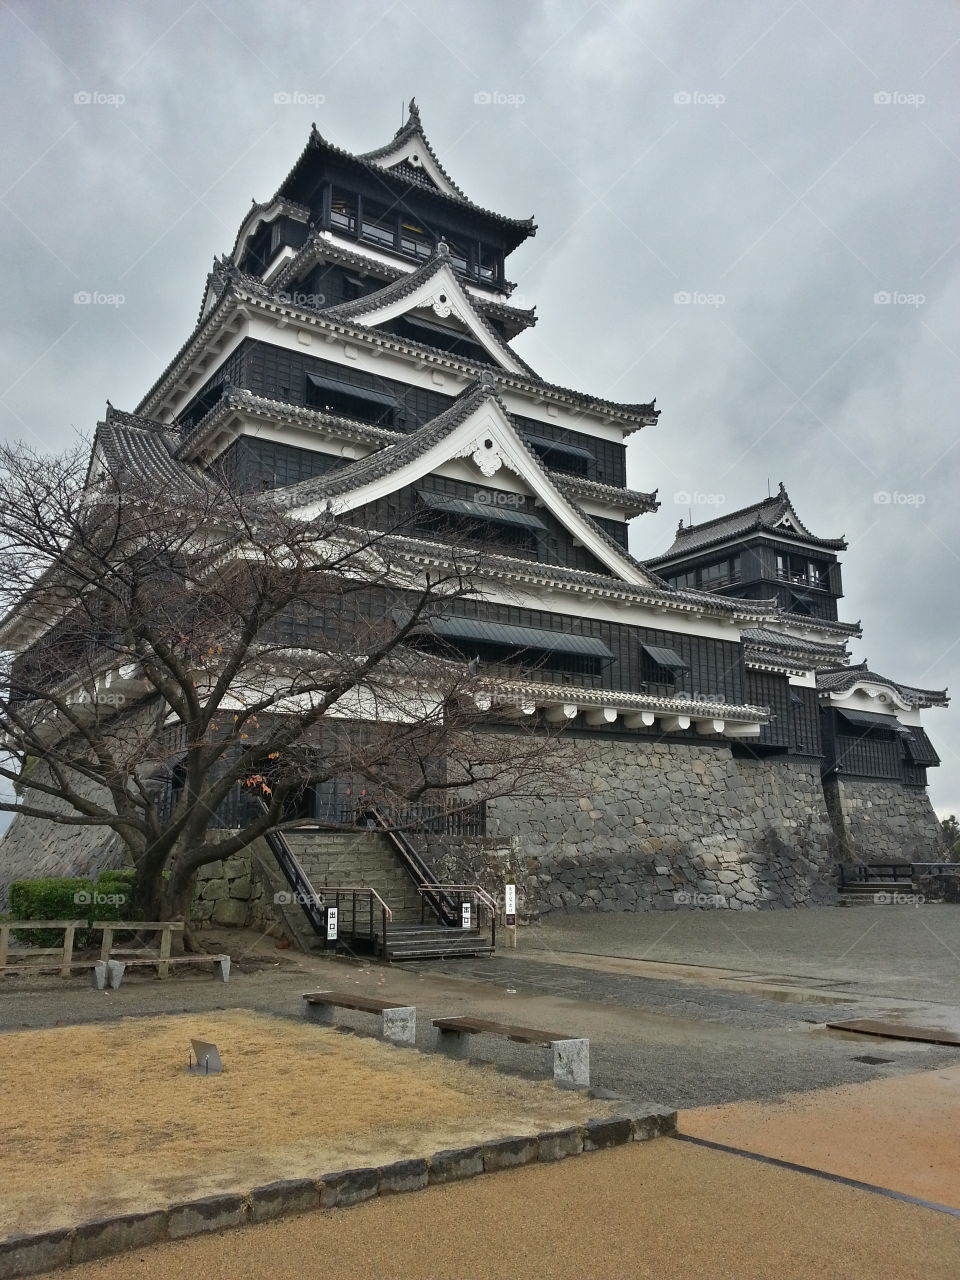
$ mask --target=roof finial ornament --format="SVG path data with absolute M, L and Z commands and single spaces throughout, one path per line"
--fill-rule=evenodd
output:
M 409 116 L 419 121 L 419 109 L 416 103 L 415 97 L 411 97 L 409 104 Z
M 779 485 L 779 493 L 782 497 L 786 495 L 786 491 L 784 482 L 780 480 Z
M 681 515 L 678 525 L 677 534 L 683 533 L 685 528 L 683 519 Z
M 496 383 L 493 371 L 488 369 L 481 370 L 480 381 L 480 385 L 483 390 L 492 392 L 496 390 Z
M 436 253 L 442 257 L 449 257 L 449 246 L 445 239 L 442 236 L 438 241 L 436 247 Z

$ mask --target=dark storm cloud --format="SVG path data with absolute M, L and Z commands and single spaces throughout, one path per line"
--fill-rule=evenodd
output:
M 213 253 L 228 251 L 251 196 L 269 196 L 300 153 L 311 123 L 348 150 L 380 146 L 401 123 L 403 102 L 416 93 L 427 131 L 455 180 L 479 203 L 516 215 L 535 213 L 541 230 L 509 263 L 525 302 L 538 304 L 541 321 L 517 346 L 548 379 L 631 401 L 656 395 L 664 416 L 630 446 L 631 484 L 660 488 L 662 511 L 635 522 L 634 549 L 645 556 L 665 548 L 681 515 L 702 519 L 754 500 L 784 479 L 807 525 L 827 537 L 846 533 L 844 617 L 864 620 L 865 637 L 854 653 L 897 678 L 931 686 L 959 685 L 957 508 L 958 278 L 956 80 L 960 26 L 952 3 L 926 5 L 922 24 L 901 5 L 804 3 L 459 3 L 406 0 L 380 4 L 206 2 L 49 4 L 11 0 L 0 9 L 3 142 L 0 219 L 7 288 L 0 375 L 2 430 L 57 448 L 92 430 L 106 400 L 132 408 L 191 329 Z M 928 716 L 945 765 L 930 776 L 937 807 L 960 810 L 960 719 L 951 711 Z

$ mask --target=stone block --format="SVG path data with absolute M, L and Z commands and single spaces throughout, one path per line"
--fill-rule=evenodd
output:
M 614 1116 L 607 1118 L 599 1118 L 588 1121 L 585 1127 L 583 1151 L 593 1151 L 606 1149 L 629 1142 L 633 1140 L 633 1124 L 628 1116 Z
M 416 1046 L 416 1008 L 411 1006 L 383 1010 L 381 1017 L 381 1033 L 383 1039 L 399 1045 Z
M 167 1210 L 169 1239 L 176 1239 L 225 1229 L 242 1225 L 247 1220 L 247 1208 L 242 1196 L 238 1194 L 224 1194 L 171 1204 Z
M 118 1253 L 155 1244 L 167 1239 L 167 1213 L 163 1209 L 151 1212 L 135 1213 L 89 1221 L 78 1226 L 75 1231 L 71 1249 L 70 1261 L 73 1265 Z
M 200 896 L 203 900 L 212 901 L 218 900 L 225 896 L 227 888 L 227 881 L 223 878 L 206 880 L 202 886 Z
M 223 898 L 216 902 L 212 914 L 213 921 L 223 925 L 239 927 L 245 923 L 248 909 L 246 902 L 233 898 Z
M 429 1167 L 426 1159 L 406 1159 L 379 1168 L 379 1191 L 381 1195 L 404 1193 L 423 1189 L 427 1186 L 429 1179 Z
M 107 962 L 103 960 L 97 960 L 93 965 L 90 972 L 91 982 L 94 988 L 101 991 L 105 989 L 107 978 Z
M 556 1084 L 566 1088 L 581 1088 L 588 1087 L 590 1082 L 589 1040 L 584 1038 L 553 1041 L 548 1051 L 548 1067 Z
M 620 1109 L 631 1121 L 634 1141 L 646 1141 L 657 1137 L 675 1134 L 677 1129 L 677 1112 L 667 1107 L 652 1103 L 629 1104 Z
M 485 1172 L 497 1171 L 530 1163 L 536 1161 L 539 1156 L 539 1147 L 536 1137 L 513 1137 L 486 1143 L 482 1146 L 483 1166 Z
M 36 1234 L 19 1234 L 0 1240 L 0 1280 L 19 1280 L 25 1276 L 66 1266 L 70 1263 L 71 1243 L 71 1233 L 69 1228 Z
M 249 1196 L 251 1207 L 251 1221 L 260 1222 L 288 1215 L 318 1210 L 320 1203 L 320 1192 L 317 1183 L 309 1179 L 293 1179 L 276 1181 L 253 1188 Z
M 431 1156 L 429 1162 L 429 1180 L 431 1184 L 452 1182 L 481 1174 L 484 1170 L 483 1149 L 478 1146 L 441 1151 Z
M 229 887 L 229 897 L 239 899 L 249 899 L 251 884 L 248 876 L 243 876 L 230 882 Z
M 362 1168 L 327 1174 L 322 1177 L 319 1185 L 321 1208 L 347 1207 L 375 1197 L 379 1189 L 380 1171 L 376 1168 Z
M 549 1162 L 560 1160 L 567 1157 L 580 1155 L 584 1149 L 583 1132 L 578 1126 L 559 1130 L 542 1132 L 537 1137 L 540 1162 Z

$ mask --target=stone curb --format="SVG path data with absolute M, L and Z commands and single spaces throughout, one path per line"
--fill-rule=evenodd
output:
M 0 1238 L 0 1280 L 12 1280 L 169 1241 L 316 1210 L 348 1207 L 379 1196 L 403 1193 L 537 1162 L 549 1162 L 634 1141 L 644 1141 L 676 1132 L 676 1112 L 654 1104 L 636 1104 L 624 1100 L 616 1115 L 594 1119 L 583 1125 L 542 1132 L 538 1135 L 510 1137 L 460 1149 L 439 1151 L 426 1158 L 404 1159 L 384 1166 L 333 1172 L 320 1177 L 277 1181 L 253 1188 L 247 1195 L 230 1193 L 174 1203 L 164 1209 L 97 1219 L 69 1228 Z

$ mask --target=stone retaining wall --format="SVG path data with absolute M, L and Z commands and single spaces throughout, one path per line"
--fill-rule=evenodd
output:
M 488 831 L 494 837 L 516 834 L 526 859 L 525 904 L 531 915 L 558 909 L 614 911 L 711 907 L 744 910 L 823 903 L 836 900 L 834 840 L 820 783 L 818 762 L 780 759 L 766 761 L 734 757 L 729 746 L 610 740 L 591 743 L 588 767 L 568 795 L 510 797 L 489 802 Z
M 876 781 L 834 775 L 824 780 L 826 800 L 843 862 L 890 863 L 934 862 L 944 857 L 944 846 L 941 827 L 925 789 L 906 786 L 894 781 Z

